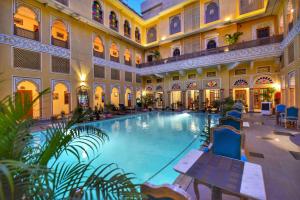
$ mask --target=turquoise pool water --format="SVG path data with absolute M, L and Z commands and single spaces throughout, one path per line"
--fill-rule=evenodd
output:
M 110 140 L 104 144 L 99 153 L 101 155 L 94 161 L 94 165 L 99 165 L 105 163 L 115 163 L 125 171 L 134 173 L 136 177 L 135 183 L 142 183 L 146 181 L 157 184 L 172 183 L 178 175 L 172 168 L 190 149 L 197 148 L 202 144 L 203 136 L 197 137 L 205 128 L 206 119 L 206 115 L 201 113 L 182 113 L 160 112 L 152 112 L 143 114 L 96 122 L 91 123 L 91 124 L 104 130 L 108 135 Z M 189 145 L 191 146 L 184 152 L 167 167 L 149 181 L 150 176 L 151 177 L 184 150 Z M 217 121 L 218 116 L 212 116 L 213 123 Z M 85 157 L 84 152 L 82 152 L 83 160 Z
M 156 184 L 173 183 L 179 174 L 173 170 L 173 166 L 187 153 L 192 149 L 198 149 L 203 143 L 203 131 L 207 122 L 207 115 L 203 113 L 185 113 L 163 112 L 152 112 L 142 114 L 126 116 L 119 118 L 89 123 L 89 124 L 102 129 L 109 137 L 109 141 L 106 142 L 98 152 L 88 152 L 92 150 L 88 146 L 84 147 L 89 155 L 94 155 L 96 158 L 93 163 L 94 166 L 99 166 L 105 164 L 115 163 L 126 172 L 135 174 L 135 183 L 142 183 L 146 181 Z M 61 161 L 65 161 L 71 163 L 75 161 L 73 157 L 63 154 L 60 158 Z M 218 115 L 212 115 L 212 126 L 218 121 Z M 82 150 L 82 161 L 88 161 L 86 153 Z M 159 173 L 153 177 L 158 171 Z

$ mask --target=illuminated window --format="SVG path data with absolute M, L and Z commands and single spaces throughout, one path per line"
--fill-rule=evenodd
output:
M 124 34 L 125 36 L 130 38 L 131 36 L 131 28 L 129 22 L 126 20 L 125 19 L 124 26 Z
M 126 65 L 131 65 L 131 54 L 129 50 L 127 49 L 125 49 L 124 56 L 124 60 Z
M 135 41 L 139 43 L 140 43 L 141 39 L 140 31 L 139 28 L 136 27 L 135 32 Z
M 116 13 L 113 11 L 111 11 L 109 19 L 110 21 L 110 28 L 114 30 L 118 31 L 118 21 Z
M 59 46 L 59 47 L 68 48 L 68 33 L 66 25 L 61 21 L 56 19 L 52 25 L 52 45 Z
M 147 34 L 147 43 L 155 42 L 157 39 L 157 34 L 156 27 L 152 27 L 148 29 Z
M 119 62 L 119 51 L 117 45 L 114 43 L 113 42 L 110 48 L 110 58 L 112 61 Z
M 93 3 L 92 12 L 93 16 L 93 20 L 94 20 L 100 23 L 103 23 L 103 13 L 101 5 L 97 0 L 95 0 Z
M 37 18 L 37 14 L 32 10 L 29 8 L 22 6 L 18 8 L 17 11 L 14 16 L 14 34 L 19 36 L 35 40 L 39 41 L 39 22 Z
M 181 31 L 181 22 L 180 15 L 177 15 L 170 18 L 170 26 L 169 31 L 170 29 L 170 35 L 173 34 L 177 33 Z
M 96 37 L 94 41 L 93 48 L 94 52 L 94 56 L 104 58 L 104 47 L 102 41 L 99 37 Z
M 141 55 L 137 54 L 136 57 L 136 64 L 141 64 L 142 62 L 142 60 Z

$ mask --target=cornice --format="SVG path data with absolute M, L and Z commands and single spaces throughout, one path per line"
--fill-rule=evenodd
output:
M 227 64 L 236 62 L 249 61 L 262 58 L 269 57 L 276 57 L 281 55 L 282 51 L 280 48 L 280 43 L 275 43 L 277 44 L 273 44 L 255 47 L 238 50 L 232 51 L 211 55 L 194 58 L 181 61 L 168 63 L 140 69 L 140 75 L 148 75 L 158 73 L 165 73 L 173 71 L 193 69 L 198 68 L 223 64 Z
M 9 45 L 13 47 L 24 49 L 36 52 L 45 53 L 56 56 L 66 58 L 70 58 L 70 50 L 68 49 L 63 48 L 47 44 L 44 44 L 38 41 L 33 40 L 13 35 L 0 34 L 0 44 L 5 44 Z

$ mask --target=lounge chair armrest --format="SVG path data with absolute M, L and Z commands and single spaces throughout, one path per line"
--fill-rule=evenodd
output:
M 285 118 L 285 113 L 280 113 L 280 117 L 283 118 Z
M 248 160 L 247 155 L 245 154 L 247 154 L 245 150 L 243 148 L 241 151 L 241 160 L 245 162 L 249 161 Z

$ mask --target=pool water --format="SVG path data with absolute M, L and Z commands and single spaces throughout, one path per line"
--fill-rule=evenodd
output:
M 200 113 L 183 113 L 161 112 L 152 112 L 137 115 L 125 116 L 120 118 L 101 121 L 90 123 L 106 132 L 109 137 L 109 141 L 107 141 L 97 153 L 100 154 L 93 163 L 96 166 L 106 163 L 115 163 L 126 172 L 131 172 L 135 174 L 135 183 L 142 183 L 146 181 L 156 184 L 173 183 L 179 174 L 173 170 L 174 165 L 190 150 L 198 148 L 202 145 L 204 137 L 198 135 L 202 133 L 207 122 L 207 115 Z M 216 123 L 218 116 L 212 115 L 212 124 Z M 151 177 L 169 163 L 172 162 L 168 166 L 155 176 Z M 82 158 L 86 159 L 85 153 L 82 151 Z M 180 156 L 174 159 L 181 151 L 182 153 Z M 70 157 L 64 157 L 70 161 Z

